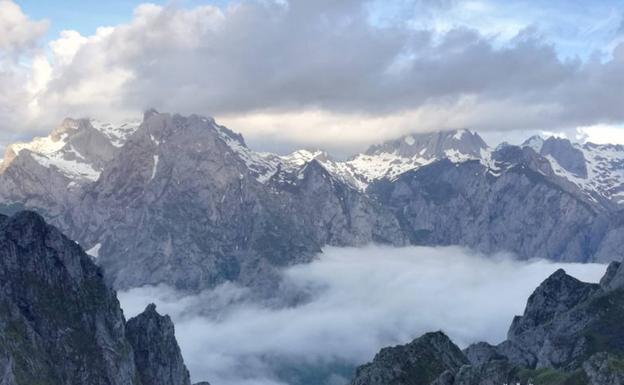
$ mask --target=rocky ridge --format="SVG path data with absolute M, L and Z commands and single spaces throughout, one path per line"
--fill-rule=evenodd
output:
M 380 383 L 398 385 L 496 385 L 500 384 L 569 385 L 620 385 L 624 376 L 624 332 L 621 327 L 624 320 L 624 287 L 622 279 L 624 270 L 619 262 L 613 262 L 600 284 L 583 283 L 559 270 L 544 281 L 529 298 L 523 315 L 515 317 L 509 330 L 507 340 L 495 346 L 483 342 L 471 345 L 458 355 L 459 348 L 440 332 L 435 335 L 446 343 L 442 345 L 422 344 L 432 336 L 428 334 L 407 345 L 383 349 L 372 362 L 359 368 L 352 384 L 363 385 Z M 440 365 L 438 361 L 423 357 L 441 357 L 450 355 L 456 358 L 457 365 Z M 415 350 L 409 346 L 421 346 L 422 350 Z
M 185 385 L 190 382 L 173 333 L 173 327 L 168 318 L 159 317 L 152 306 L 142 314 L 126 323 L 114 291 L 105 284 L 101 271 L 76 243 L 65 237 L 60 231 L 44 222 L 43 218 L 33 212 L 22 212 L 10 217 L 0 216 L 0 322 L 0 369 L 2 384 L 11 385 L 39 384 L 148 385 Z M 165 372 L 177 373 L 176 376 L 158 377 Z M 156 382 L 143 380 L 160 377 Z M 144 360 L 145 355 L 156 359 Z
M 54 153 L 65 161 L 76 152 L 98 173 L 95 180 L 61 172 L 58 166 L 36 161 L 43 151 L 32 142 L 6 163 L 0 175 L 0 211 L 11 212 L 24 207 L 38 211 L 90 251 L 116 288 L 165 283 L 186 290 L 201 290 L 232 280 L 267 291 L 276 285 L 276 268 L 310 260 L 326 246 L 357 246 L 373 243 L 397 245 L 461 245 L 488 253 L 511 252 L 522 258 L 536 257 L 579 262 L 622 259 L 624 215 L 612 195 L 582 188 L 574 178 L 593 178 L 588 155 L 566 141 L 534 138 L 522 146 L 489 147 L 478 135 L 467 130 L 407 136 L 375 147 L 346 161 L 337 161 L 321 151 L 300 151 L 284 156 L 252 151 L 241 136 L 205 117 L 173 115 L 149 110 L 139 127 L 119 128 L 87 120 L 65 122 L 48 140 L 63 138 Z M 73 139 L 82 137 L 108 141 L 99 156 L 88 156 L 91 140 Z M 606 161 L 605 154 L 592 157 L 612 166 L 605 173 L 617 172 L 616 155 Z M 568 174 L 561 174 L 557 165 L 568 167 Z

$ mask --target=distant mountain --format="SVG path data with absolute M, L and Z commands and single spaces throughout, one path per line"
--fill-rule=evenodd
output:
M 71 241 L 55 228 L 46 224 L 40 216 L 31 212 L 21 212 L 11 217 L 0 216 L 0 324 L 0 383 L 7 385 L 46 384 L 71 385 L 77 384 L 96 385 L 190 385 L 189 374 L 185 367 L 174 335 L 173 326 L 169 318 L 158 315 L 152 305 L 142 314 L 126 323 L 114 291 L 105 284 L 101 271 L 75 242 Z
M 624 216 L 619 199 L 620 184 L 619 146 L 577 145 L 561 139 L 532 138 L 521 146 L 488 147 L 478 134 L 465 130 L 406 136 L 374 147 L 343 162 L 320 150 L 301 150 L 285 156 L 254 151 L 247 146 L 242 136 L 206 117 L 175 115 L 147 111 L 141 124 L 108 125 L 87 120 L 67 120 L 48 137 L 8 148 L 0 175 L 0 210 L 10 213 L 25 207 L 38 211 L 89 250 L 117 288 L 166 283 L 182 289 L 199 290 L 232 280 L 258 288 L 259 293 L 277 286 L 276 268 L 310 260 L 326 246 L 358 246 L 373 242 L 394 245 L 462 245 L 486 252 L 512 252 L 522 258 L 538 257 L 570 261 L 608 261 L 624 257 Z
M 363 154 L 356 155 L 346 163 L 360 181 L 367 184 L 380 179 L 392 179 L 407 171 L 413 170 L 431 163 L 437 160 L 448 159 L 454 162 L 461 162 L 472 159 L 480 159 L 488 149 L 487 145 L 478 134 L 465 130 L 454 130 L 427 134 L 409 135 L 371 147 Z
M 81 187 L 97 180 L 105 165 L 113 159 L 124 142 L 138 127 L 140 122 L 132 121 L 114 125 L 86 119 L 65 119 L 60 126 L 56 128 L 46 137 L 35 138 L 32 142 L 12 144 L 8 147 L 3 160 L 0 164 L 0 201 L 18 203 L 26 207 L 45 209 L 51 215 L 59 215 L 72 199 Z
M 592 200 L 607 200 L 620 205 L 624 204 L 624 146 L 618 145 L 602 145 L 590 143 L 583 144 L 573 143 L 566 139 L 552 137 L 547 139 L 533 137 L 523 144 L 534 149 L 538 153 L 548 159 L 554 172 L 559 176 L 568 180 L 575 185 Z
M 98 262 L 113 280 L 116 286 L 121 288 L 166 282 L 179 288 L 197 290 L 230 280 L 269 289 L 278 283 L 274 276 L 276 267 L 309 260 L 326 245 L 363 245 L 373 241 L 400 245 L 405 243 L 396 219 L 371 199 L 343 182 L 329 172 L 316 160 L 295 164 L 281 158 L 269 162 L 263 157 L 247 148 L 242 138 L 205 117 L 162 114 L 151 111 L 146 114 L 144 122 L 108 164 L 97 181 L 84 187 L 81 194 L 69 205 L 58 223 L 87 248 L 97 250 Z M 276 172 L 266 177 L 266 168 L 275 166 Z
M 613 262 L 600 284 L 583 283 L 559 270 L 543 282 L 529 298 L 524 314 L 515 318 L 509 330 L 507 340 L 496 346 L 485 343 L 478 343 L 470 346 L 462 352 L 442 333 L 429 333 L 407 345 L 382 349 L 372 362 L 358 368 L 352 385 L 375 385 L 379 384 L 410 385 L 534 384 L 549 385 L 621 385 L 624 381 L 624 329 L 620 328 L 624 320 L 624 268 L 621 263 Z
M 584 262 L 594 260 L 607 261 L 624 256 L 621 246 L 624 242 L 622 214 L 611 202 L 593 200 L 566 179 L 562 178 L 553 171 L 549 161 L 529 148 L 505 146 L 492 152 L 489 161 L 475 160 L 459 163 L 443 160 L 415 170 L 404 173 L 393 181 L 383 180 L 370 185 L 368 193 L 394 213 L 412 244 L 435 245 L 463 245 L 488 253 L 510 251 L 523 258 L 543 258 L 556 260 Z

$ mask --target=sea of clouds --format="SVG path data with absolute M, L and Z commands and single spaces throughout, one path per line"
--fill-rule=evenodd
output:
M 505 255 L 485 256 L 457 247 L 434 248 L 426 247 L 397 248 L 371 246 L 363 248 L 328 248 L 312 263 L 295 266 L 283 271 L 283 282 L 278 293 L 271 299 L 259 300 L 246 289 L 229 283 L 196 295 L 183 294 L 165 286 L 142 287 L 118 293 L 127 318 L 140 313 L 148 303 L 155 302 L 160 314 L 169 314 L 176 325 L 176 334 L 193 381 L 208 380 L 213 385 L 337 385 L 347 383 L 355 367 L 372 359 L 377 351 L 384 346 L 406 343 L 428 331 L 443 330 L 462 348 L 476 341 L 498 342 L 503 341 L 514 314 L 522 314 L 528 297 L 543 280 L 560 267 L 582 281 L 597 282 L 606 269 L 605 265 L 593 264 L 555 263 L 542 260 L 519 261 Z

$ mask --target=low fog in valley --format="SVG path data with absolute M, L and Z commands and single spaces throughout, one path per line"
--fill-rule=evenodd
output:
M 229 283 L 193 296 L 178 292 L 165 286 L 139 288 L 118 293 L 127 318 L 136 315 L 150 302 L 156 303 L 159 311 L 172 317 L 179 342 L 193 381 L 209 379 L 213 385 L 262 385 L 295 384 L 312 380 L 329 385 L 346 384 L 354 367 L 370 360 L 379 349 L 385 346 L 405 343 L 428 331 L 442 330 L 463 348 L 472 342 L 483 341 L 497 343 L 503 340 L 514 315 L 522 313 L 528 297 L 543 280 L 560 267 L 582 281 L 597 282 L 607 266 L 598 264 L 555 263 L 542 260 L 519 261 L 505 255 L 485 256 L 457 247 L 434 248 L 424 247 L 395 248 L 370 246 L 365 248 L 326 248 L 315 262 L 291 267 L 283 272 L 283 282 L 276 296 L 265 301 L 253 300 L 248 290 Z

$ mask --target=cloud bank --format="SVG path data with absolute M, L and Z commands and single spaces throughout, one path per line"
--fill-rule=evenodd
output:
M 427 331 L 443 330 L 462 347 L 477 341 L 499 342 L 503 340 L 514 315 L 522 313 L 528 297 L 545 278 L 560 267 L 581 280 L 597 282 L 605 271 L 605 265 L 587 264 L 560 264 L 541 260 L 520 262 L 503 256 L 485 257 L 457 247 L 437 248 L 416 247 L 394 248 L 372 246 L 364 248 L 329 248 L 313 263 L 295 266 L 284 272 L 281 290 L 276 297 L 265 301 L 253 301 L 245 289 L 232 285 L 226 285 L 192 296 L 183 294 L 166 287 L 143 287 L 118 294 L 127 317 L 137 315 L 149 302 L 156 302 L 159 312 L 170 314 L 176 325 L 176 334 L 194 381 L 207 380 L 216 385 L 253 384 L 345 384 L 355 366 L 369 361 L 381 347 L 408 342 Z
M 519 21 L 499 13 L 492 3 L 421 0 L 388 2 L 352 0 L 338 2 L 293 0 L 285 1 L 236 1 L 223 6 L 199 6 L 189 9 L 148 4 L 138 6 L 130 23 L 99 28 L 93 36 L 81 36 L 77 31 L 67 31 L 31 56 L 29 69 L 2 66 L 0 81 L 1 97 L 0 130 L 14 130 L 57 123 L 64 116 L 94 116 L 105 120 L 135 114 L 150 106 L 165 111 L 214 115 L 260 145 L 277 141 L 295 146 L 319 146 L 342 151 L 410 132 L 466 127 L 481 130 L 557 130 L 600 124 L 621 124 L 624 120 L 624 43 L 616 40 L 589 58 L 562 59 L 553 44 L 539 33 L 539 20 Z M 46 23 L 29 20 L 12 1 L 3 0 L 0 4 L 11 11 L 0 19 L 0 53 L 34 46 Z M 484 28 L 482 18 L 506 21 L 502 23 L 486 23 L 495 29 Z

